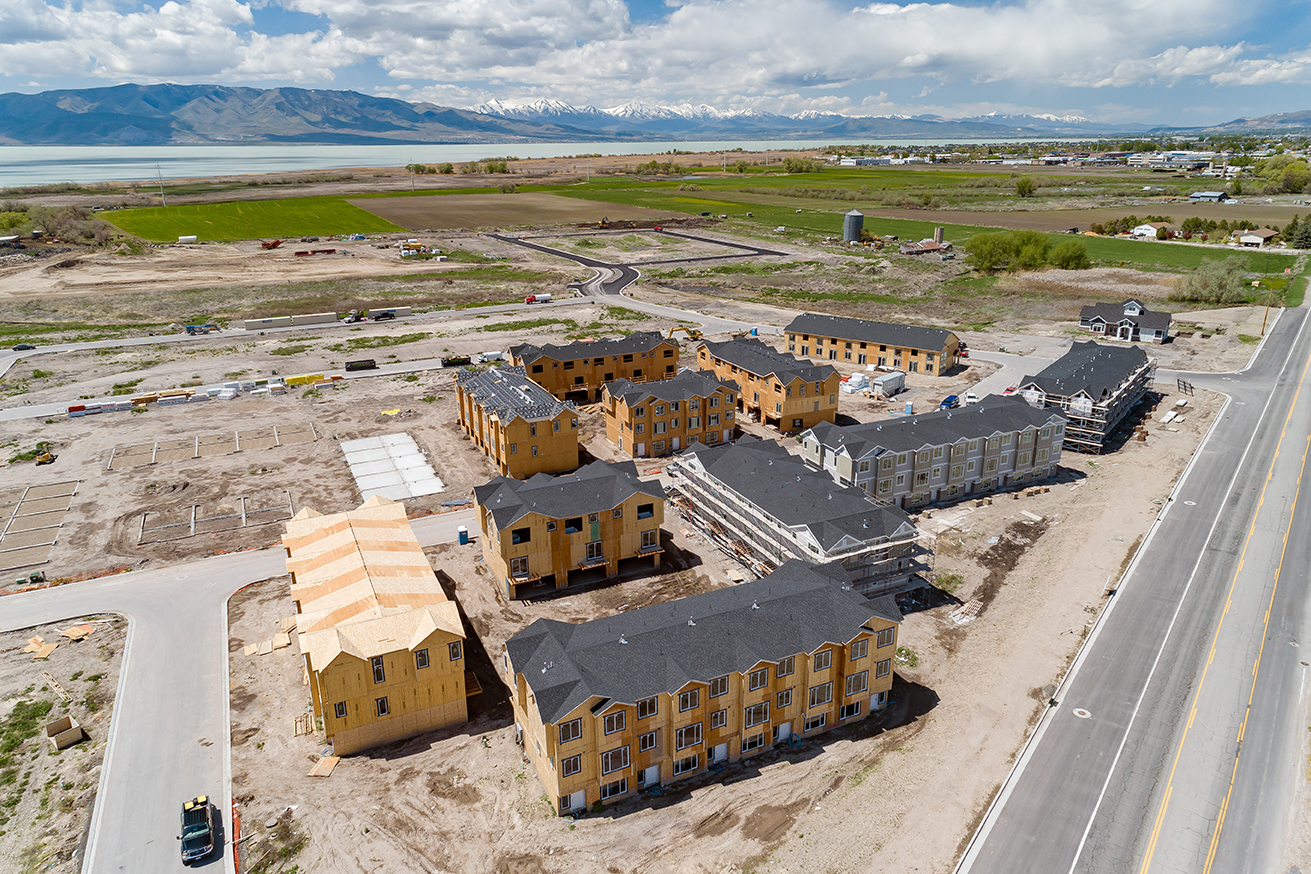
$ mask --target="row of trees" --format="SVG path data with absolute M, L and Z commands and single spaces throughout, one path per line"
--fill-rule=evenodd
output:
M 684 170 L 683 166 L 675 162 L 661 162 L 654 160 L 635 166 L 634 171 L 640 175 L 663 175 L 667 176 L 676 175 L 681 175 Z
M 454 174 L 455 170 L 454 165 L 449 162 L 439 164 L 431 165 L 416 163 L 407 164 L 405 168 L 410 173 L 415 175 L 436 174 L 443 174 L 447 175 Z
M 1029 230 L 979 234 L 969 238 L 963 245 L 973 266 L 982 272 L 1033 270 L 1048 266 L 1064 269 L 1086 269 L 1091 266 L 1083 242 L 1078 240 L 1069 240 L 1054 246 L 1045 234 Z
M 1133 228 L 1145 223 L 1173 223 L 1173 217 L 1164 215 L 1149 215 L 1141 217 L 1132 214 L 1116 219 L 1112 219 L 1102 223 L 1094 222 L 1089 227 L 1090 232 L 1100 235 L 1115 235 L 1129 233 Z

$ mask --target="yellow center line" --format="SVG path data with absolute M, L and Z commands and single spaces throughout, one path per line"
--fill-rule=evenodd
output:
M 1218 644 L 1218 639 L 1236 587 L 1237 580 L 1245 563 L 1246 552 L 1255 532 L 1256 521 L 1263 506 L 1266 493 L 1273 476 L 1274 468 L 1278 461 L 1287 430 L 1297 406 L 1302 386 L 1311 367 L 1311 356 L 1308 356 L 1302 372 L 1261 490 L 1256 509 L 1253 515 L 1226 598 L 1226 605 L 1214 632 L 1209 652 L 1192 700 L 1189 717 L 1177 747 L 1158 812 L 1148 839 L 1143 861 L 1139 869 L 1139 874 L 1145 874 L 1149 871 L 1156 846 L 1172 794 L 1172 783 L 1195 715 L 1202 690 Z M 1217 821 L 1216 837 L 1226 811 L 1228 794 Z M 1214 840 L 1208 858 L 1208 868 L 1215 849 Z M 1306 454 L 1304 450 L 1302 462 L 1305 469 Z M 1232 777 L 1229 791 L 1232 792 Z M 1247 723 L 1244 715 L 1243 726 Z M 1307 444 L 1311 447 L 1311 438 Z
M 1269 601 L 1265 613 L 1261 641 L 1252 671 L 1252 682 L 1244 715 L 1238 731 L 1238 748 L 1235 753 L 1233 767 L 1228 787 L 1219 812 L 1203 870 L 1203 874 L 1209 874 L 1213 864 L 1225 818 L 1234 787 L 1242 743 L 1253 702 L 1257 677 L 1261 663 L 1271 614 L 1288 542 L 1289 529 L 1285 529 L 1279 563 L 1273 576 L 1273 583 Z M 1307 457 L 1311 450 L 1311 436 L 1308 436 L 1307 443 L 1302 456 L 1298 484 L 1289 513 L 1290 529 L 1299 496 L 1302 477 L 1305 473 Z

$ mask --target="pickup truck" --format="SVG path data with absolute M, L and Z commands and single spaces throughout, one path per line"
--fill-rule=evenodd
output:
M 186 864 L 206 859 L 215 850 L 213 808 L 206 795 L 200 795 L 193 799 L 183 802 L 181 815 L 182 831 L 180 836 L 182 862 Z

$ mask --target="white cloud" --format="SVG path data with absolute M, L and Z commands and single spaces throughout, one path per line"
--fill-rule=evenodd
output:
M 549 97 L 604 106 L 628 100 L 709 102 L 722 107 L 770 110 L 886 111 L 886 83 L 909 79 L 920 100 L 942 85 L 1009 83 L 1039 87 L 1113 88 L 1175 84 L 1187 80 L 1226 86 L 1311 82 L 1311 50 L 1275 56 L 1244 42 L 1225 42 L 1249 8 L 1236 0 L 1193 0 L 1186 13 L 1160 0 L 1002 0 L 979 7 L 944 2 L 872 3 L 852 9 L 830 0 L 666 0 L 666 15 L 651 23 L 633 24 L 623 0 L 169 0 L 157 9 L 145 4 L 128 10 L 110 0 L 13 0 L 0 6 L 0 75 L 159 81 L 331 83 L 342 68 L 372 63 L 395 84 L 378 90 L 408 97 L 467 106 L 491 97 Z M 284 14 L 277 7 L 315 17 L 313 30 L 279 34 L 273 16 Z

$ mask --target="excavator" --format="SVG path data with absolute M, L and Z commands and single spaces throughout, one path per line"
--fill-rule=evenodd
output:
M 701 339 L 703 335 L 701 331 L 690 327 L 680 325 L 669 329 L 667 338 L 672 340 L 675 334 L 681 332 L 685 334 L 690 340 L 697 340 Z
M 58 457 L 50 452 L 48 448 L 42 446 L 39 450 L 35 460 L 35 465 L 44 465 L 53 463 Z

